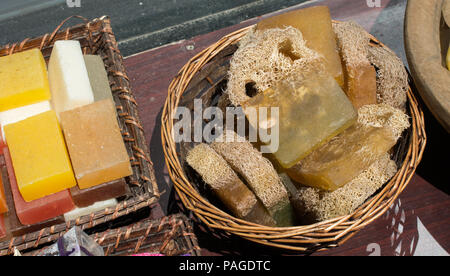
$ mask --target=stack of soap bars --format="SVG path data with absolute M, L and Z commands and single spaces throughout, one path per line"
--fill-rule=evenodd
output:
M 55 41 L 48 65 L 39 49 L 33 49 L 0 58 L 0 121 L 2 132 L 0 139 L 1 180 L 0 185 L 0 238 L 20 235 L 58 223 L 64 222 L 64 214 L 76 211 L 80 216 L 94 211 L 95 207 L 101 202 L 116 204 L 115 199 L 130 193 L 124 178 L 132 174 L 130 160 L 119 126 L 114 102 L 103 60 L 100 56 L 83 55 L 79 41 Z
M 197 173 L 234 216 L 251 222 L 273 226 L 289 226 L 295 222 L 290 213 L 296 213 L 299 220 L 306 222 L 304 213 L 314 220 L 328 219 L 335 215 L 344 215 L 356 208 L 392 176 L 395 168 L 389 154 L 404 130 L 409 127 L 408 117 L 403 111 L 377 99 L 383 99 L 382 91 L 378 91 L 378 82 L 376 69 L 370 60 L 370 38 L 365 30 L 354 22 L 333 23 L 327 7 L 319 6 L 289 12 L 262 20 L 241 39 L 238 49 L 231 60 L 228 75 L 228 84 L 225 94 L 233 105 L 242 107 L 251 129 L 257 130 L 259 141 L 247 141 L 245 137 L 241 139 L 221 139 L 208 145 L 204 144 L 197 145 L 188 153 L 186 161 Z M 264 141 L 262 131 L 271 132 L 271 141 Z M 246 214 L 257 208 L 263 211 L 253 213 L 258 215 L 251 218 Z M 264 155 L 257 149 L 265 145 Z M 223 130 L 228 137 L 231 130 Z M 266 219 L 269 214 L 273 221 Z M 252 84 L 250 92 L 247 84 Z

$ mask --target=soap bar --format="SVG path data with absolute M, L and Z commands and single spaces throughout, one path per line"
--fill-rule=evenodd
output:
M 398 115 L 399 109 L 389 113 L 373 114 L 378 109 L 373 109 L 369 115 L 373 117 L 368 123 L 359 122 L 354 125 L 335 138 L 312 153 L 289 170 L 288 171 L 289 176 L 296 181 L 308 186 L 315 187 L 324 190 L 333 191 L 349 182 L 365 170 L 396 144 L 398 135 L 393 127 L 390 123 L 384 123 L 390 121 L 397 125 L 403 120 L 407 120 Z M 369 109 L 370 106 L 366 106 L 360 109 L 359 116 L 361 120 L 366 117 L 364 111 Z
M 49 100 L 41 102 L 12 109 L 6 111 L 0 112 L 0 123 L 2 127 L 2 133 L 4 136 L 4 126 L 21 121 L 28 118 L 39 114 L 51 110 L 51 106 Z
M 80 44 L 78 41 L 56 41 L 52 51 L 48 67 L 50 89 L 52 96 L 52 105 L 58 116 L 62 112 L 94 102 L 94 98 Z
M 335 31 L 344 70 L 345 82 L 345 92 L 355 107 L 357 109 L 364 105 L 373 104 L 377 104 L 377 93 L 376 72 L 374 67 L 371 64 L 368 58 L 368 51 L 370 38 L 365 30 L 356 23 L 350 21 L 348 22 L 341 22 L 333 24 L 334 31 Z
M 32 49 L 30 50 L 2 57 L 0 57 L 0 111 L 3 111 L 43 101 L 48 101 L 51 97 L 49 86 L 46 64 L 43 55 L 39 49 Z
M 61 113 L 61 125 L 63 130 L 75 175 L 80 189 L 84 189 L 131 175 L 132 171 L 130 163 L 130 159 L 124 144 L 123 138 L 118 124 L 114 105 L 110 99 L 106 99 L 98 102 Z
M 25 201 L 29 202 L 70 188 L 76 185 L 69 157 L 65 145 L 64 138 L 54 111 L 48 111 L 43 113 L 4 127 L 5 135 L 14 168 L 17 181 L 17 185 Z
M 189 151 L 186 160 L 191 167 L 196 171 L 224 204 L 236 217 L 267 226 L 275 226 L 275 223 L 265 208 L 248 187 L 240 180 L 238 176 L 231 168 L 224 159 L 206 144 L 199 144 Z
M 272 149 L 272 153 L 281 166 L 285 168 L 290 168 L 304 158 L 315 149 L 346 129 L 356 122 L 357 114 L 348 98 L 333 78 L 327 74 L 315 72 L 307 75 L 303 80 L 283 80 L 274 87 L 268 89 L 250 99 L 242 105 L 250 123 L 255 129 L 266 128 L 266 122 L 273 122 L 268 126 L 279 124 L 279 138 L 278 149 Z M 278 119 L 271 115 L 267 118 L 259 118 L 258 122 L 250 119 L 251 111 L 264 107 L 279 107 Z
M 113 100 L 112 92 L 103 60 L 102 60 L 101 56 L 95 55 L 84 55 L 84 59 L 88 74 L 95 101 L 101 101 L 99 100 L 109 99 Z
M 10 153 L 8 148 L 3 148 L 4 156 L 9 177 L 11 193 L 13 197 L 16 214 L 20 222 L 24 225 L 30 225 L 46 221 L 47 220 L 55 218 L 71 210 L 75 207 L 70 195 L 69 190 L 65 190 L 28 202 L 25 201 L 20 192 L 16 180 L 15 168 L 11 159 Z
M 102 184 L 86 189 L 81 189 L 77 186 L 70 189 L 71 194 L 74 202 L 77 207 L 86 207 L 91 205 L 99 201 L 104 201 L 109 199 L 116 198 L 129 194 L 129 188 L 124 178 L 121 178 L 117 180 Z
M 210 145 L 214 150 L 226 160 L 233 170 L 237 172 L 241 178 L 245 180 L 249 188 L 254 192 L 256 196 L 262 203 L 276 223 L 280 227 L 293 225 L 293 211 L 289 199 L 288 194 L 279 177 L 275 169 L 268 159 L 262 156 L 262 154 L 255 149 L 250 142 L 246 141 L 241 142 L 235 132 L 230 130 L 224 130 L 224 133 L 220 136 Z
M 261 20 L 256 26 L 257 31 L 272 28 L 284 28 L 288 26 L 291 26 L 298 29 L 302 34 L 307 46 L 320 54 L 324 57 L 327 70 L 331 76 L 333 76 L 340 86 L 343 87 L 344 81 L 343 71 L 339 54 L 337 50 L 335 35 L 332 28 L 332 23 L 329 8 L 325 6 L 317 6 L 308 8 L 296 10 Z
M 0 214 L 2 214 L 8 212 L 8 208 L 4 185 L 3 178 L 0 170 Z
M 7 233 L 7 232 L 4 220 L 4 216 L 2 215 L 0 215 L 0 239 L 5 238 Z
M 76 208 L 64 214 L 64 218 L 66 222 L 73 221 L 80 217 L 98 212 L 107 208 L 110 208 L 115 209 L 115 208 L 118 203 L 119 202 L 115 199 L 107 199 L 109 200 L 101 201 L 97 202 L 89 206 L 81 208 Z

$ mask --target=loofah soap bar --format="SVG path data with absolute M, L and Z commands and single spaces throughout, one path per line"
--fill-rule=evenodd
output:
M 293 225 L 293 211 L 289 199 L 288 194 L 273 166 L 268 159 L 264 158 L 261 153 L 256 150 L 248 141 L 239 142 L 235 131 L 225 130 L 222 136 L 219 136 L 215 142 L 210 146 L 229 163 L 232 168 L 244 179 L 249 187 L 262 202 L 276 222 L 277 226 L 288 226 Z
M 366 31 L 356 23 L 352 22 L 342 22 L 340 23 L 334 23 L 333 27 L 336 34 L 344 69 L 345 77 L 345 92 L 356 109 L 357 109 L 364 105 L 377 103 L 377 96 L 376 91 L 377 87 L 376 82 L 376 71 L 368 59 L 369 38 Z
M 18 186 L 21 194 L 27 202 L 68 189 L 76 185 L 76 183 L 62 133 L 54 111 L 48 111 L 43 113 L 4 127 L 5 135 L 14 167 Z
M 277 151 L 272 153 L 283 168 L 290 168 L 318 147 L 350 126 L 355 123 L 357 115 L 350 101 L 334 79 L 328 75 L 315 72 L 304 76 L 302 80 L 283 80 L 275 86 L 253 97 L 242 105 L 245 113 L 249 115 L 249 108 L 272 107 L 279 107 L 279 118 L 271 118 L 267 119 L 279 123 L 279 146 Z M 259 126 L 264 123 L 260 118 Z M 249 118 L 250 123 L 256 124 Z M 255 129 L 259 125 L 253 125 Z
M 80 189 L 85 189 L 131 175 L 132 171 L 130 162 L 130 158 L 125 147 L 121 132 L 117 121 L 114 103 L 109 99 L 105 99 L 85 106 L 61 113 L 60 118 L 61 124 L 72 163 L 73 169 Z
M 325 6 L 317 6 L 293 11 L 261 20 L 256 26 L 256 30 L 263 30 L 273 28 L 284 28 L 288 26 L 292 26 L 301 31 L 302 34 L 307 46 L 320 54 L 325 58 L 326 68 L 328 72 L 331 74 L 342 88 L 344 84 L 344 79 L 341 61 L 337 49 L 335 35 L 332 29 L 332 23 L 329 8 Z
M 359 114 L 358 123 L 354 125 L 329 142 L 313 152 L 293 167 L 287 171 L 290 177 L 301 184 L 322 189 L 322 190 L 333 191 L 349 182 L 367 168 L 395 145 L 398 138 L 403 130 L 407 128 L 409 124 L 407 117 L 402 111 L 385 105 L 367 105 L 359 109 Z
M 206 144 L 199 144 L 189 151 L 186 160 L 191 167 L 200 174 L 203 179 L 210 187 L 233 214 L 240 218 L 253 222 L 273 227 L 275 223 L 267 211 L 261 203 L 230 167 L 225 160 Z
M 52 95 L 52 105 L 58 117 L 60 113 L 69 110 L 94 102 L 94 98 L 87 71 L 82 52 L 79 41 L 73 40 L 74 41 L 67 40 L 69 41 L 56 41 L 53 48 L 48 67 L 50 88 Z
M 51 97 L 48 80 L 46 64 L 42 54 L 38 48 L 2 57 L 0 57 L 0 111 L 3 111 L 43 101 L 48 101 Z

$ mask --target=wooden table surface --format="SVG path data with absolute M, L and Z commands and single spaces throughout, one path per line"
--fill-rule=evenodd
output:
M 341 246 L 325 251 L 313 253 L 313 255 L 447 255 L 450 250 L 450 196 L 437 186 L 448 186 L 448 179 L 437 179 L 439 185 L 432 185 L 417 173 L 388 212 L 358 233 Z M 158 184 L 162 193 L 160 204 L 162 214 L 167 214 L 174 202 L 174 191 L 165 164 L 161 142 L 160 123 L 162 109 L 170 82 L 184 64 L 197 53 L 230 32 L 255 23 L 261 18 L 253 18 L 237 25 L 150 50 L 125 58 L 125 65 L 138 103 L 141 120 L 145 130 L 147 140 L 150 144 L 151 158 L 154 164 Z M 380 0 L 381 7 L 369 7 L 368 2 L 378 3 L 372 0 L 325 0 L 321 1 L 313 1 L 276 12 L 280 13 L 316 4 L 329 5 L 333 19 L 341 20 L 354 20 L 394 50 L 404 60 L 402 29 L 403 19 L 404 0 Z M 262 247 L 238 238 L 220 239 L 205 232 L 200 225 L 196 225 L 196 233 L 204 255 L 241 254 L 245 255 L 278 254 L 288 254 L 286 253 Z M 448 168 L 448 162 L 444 166 Z

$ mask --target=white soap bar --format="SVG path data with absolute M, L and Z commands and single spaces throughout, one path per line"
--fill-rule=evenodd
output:
M 51 106 L 49 100 L 25 106 L 0 112 L 0 122 L 3 138 L 5 141 L 5 138 L 3 130 L 4 126 L 18 122 L 47 111 L 51 110 Z
M 62 112 L 76 108 L 85 105 L 90 104 L 94 102 L 94 97 L 80 44 L 79 41 L 71 40 L 65 41 L 56 41 L 52 51 L 48 67 L 48 72 L 50 89 L 52 96 L 52 106 L 58 116 Z
M 107 208 L 115 208 L 118 203 L 116 199 L 109 199 L 109 200 L 97 202 L 92 205 L 82 208 L 76 208 L 71 211 L 64 214 L 65 221 L 67 222 L 75 220 L 80 217 L 87 215 L 103 210 Z

